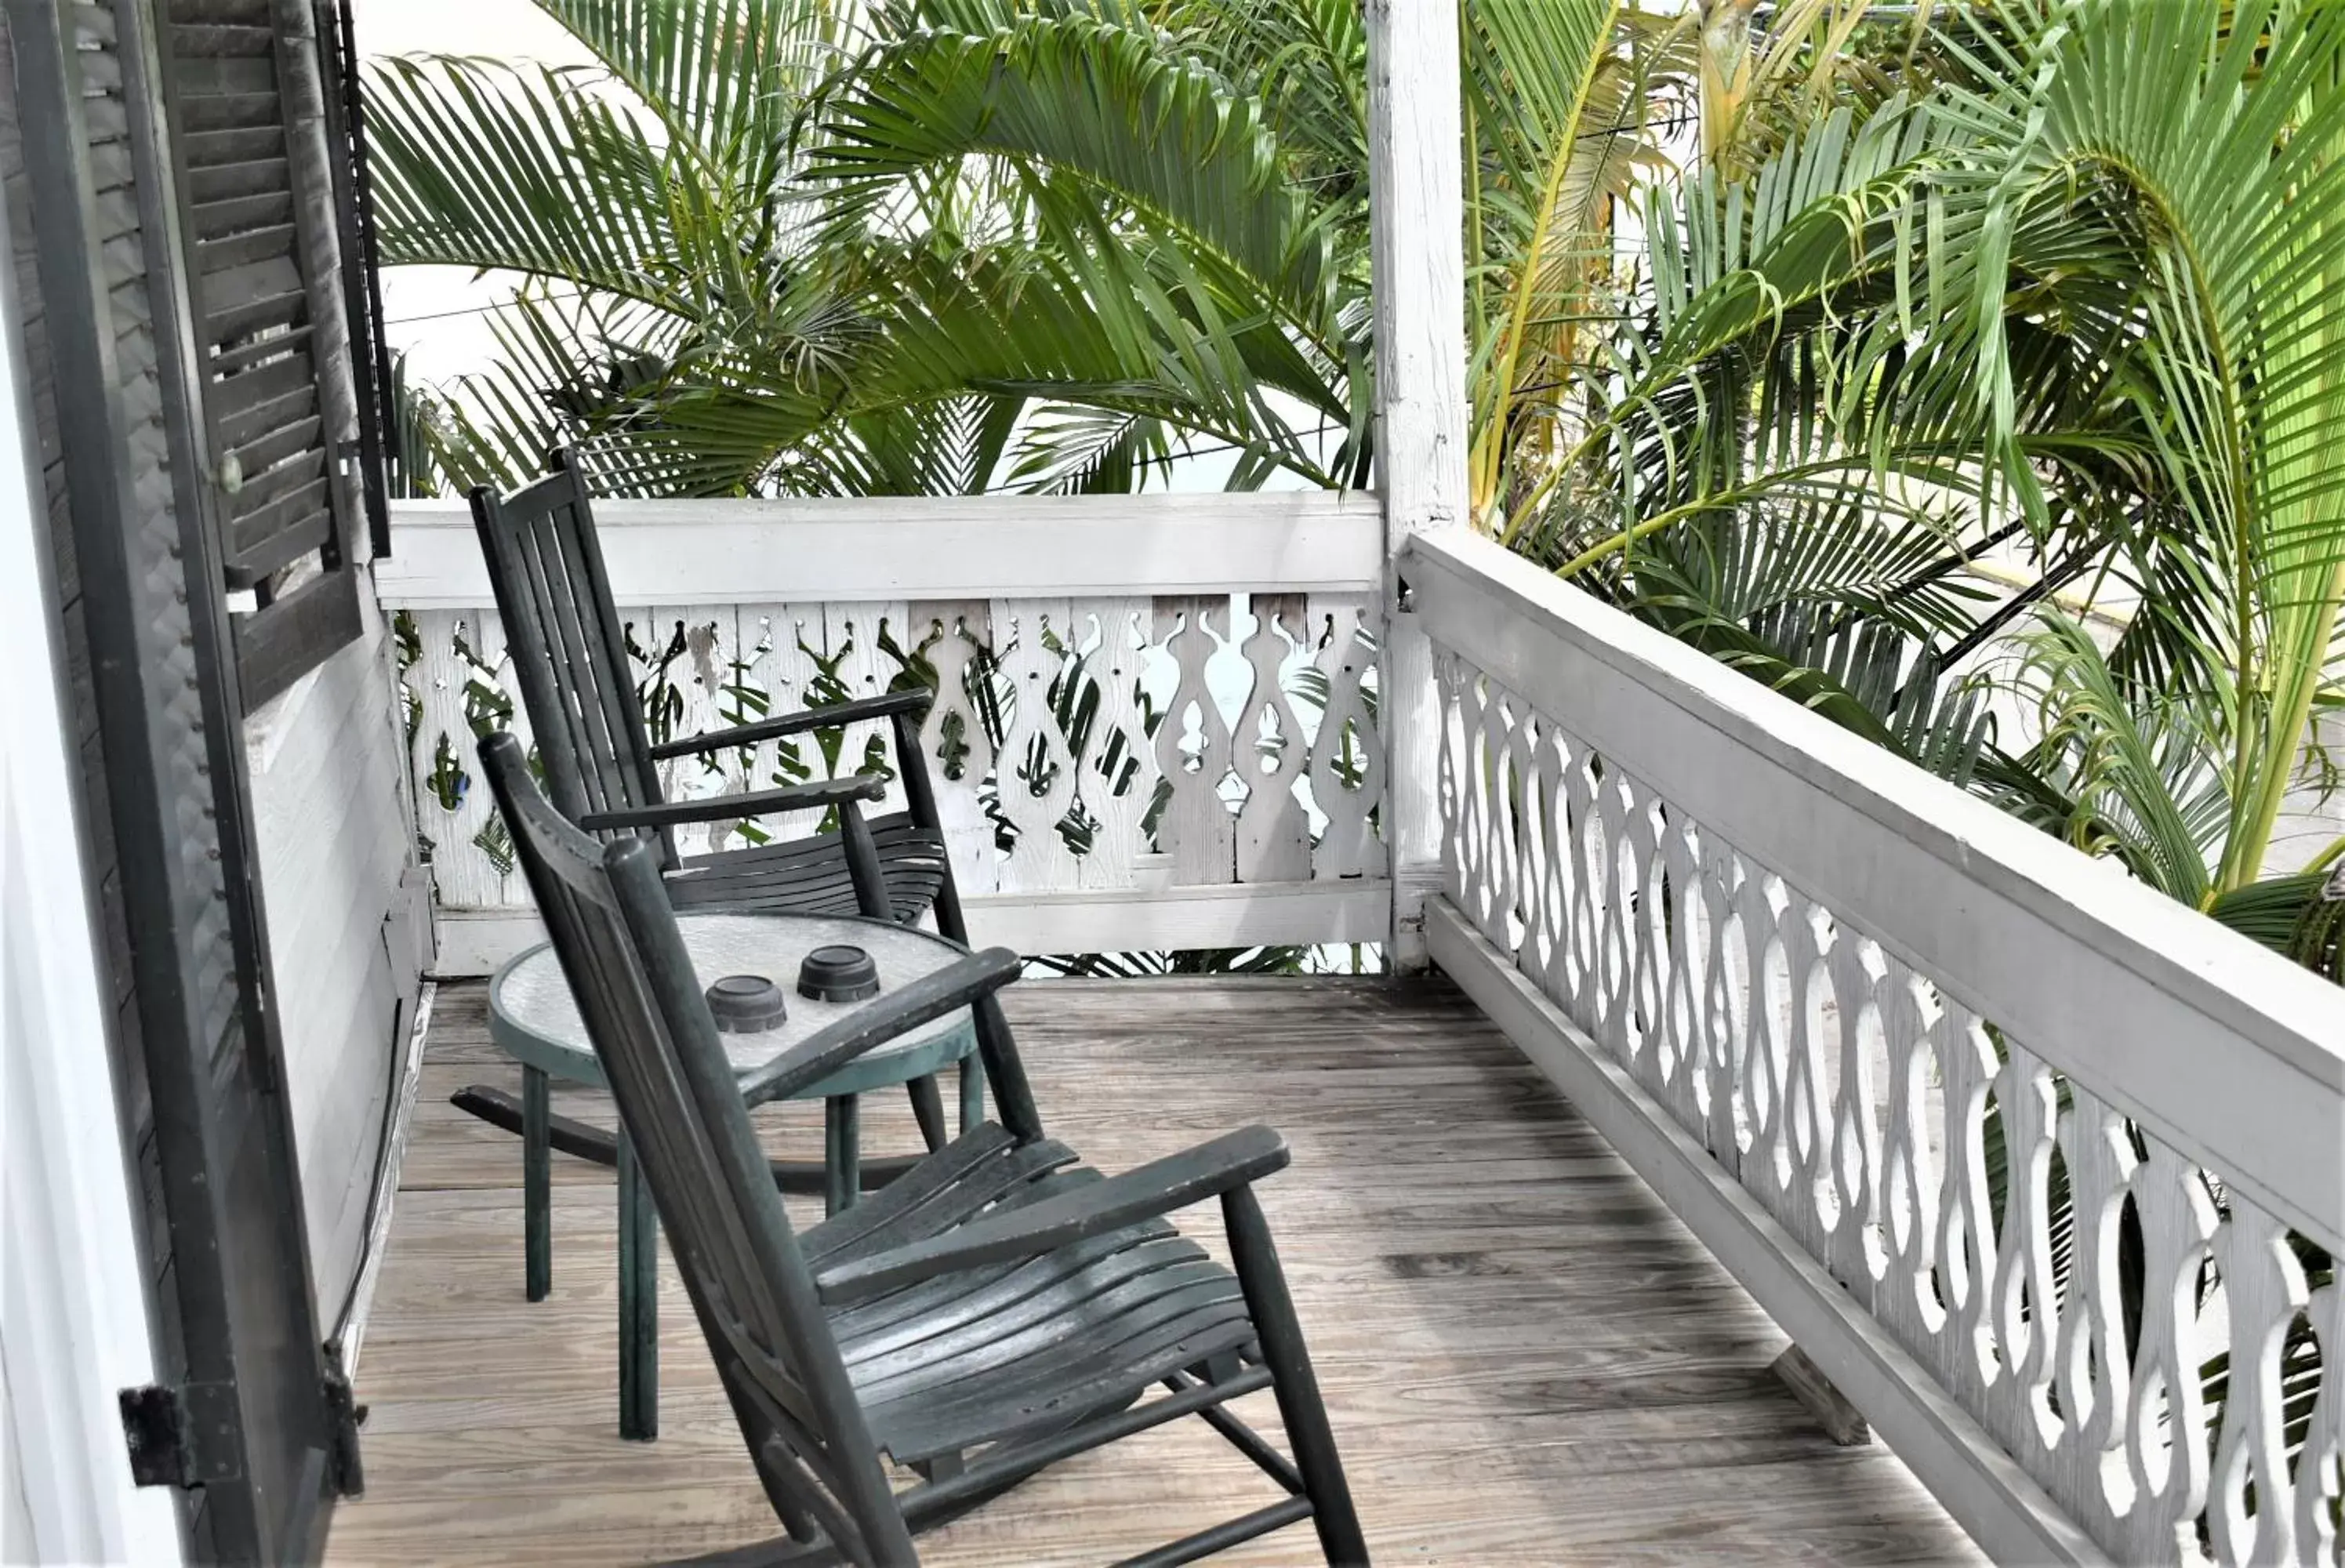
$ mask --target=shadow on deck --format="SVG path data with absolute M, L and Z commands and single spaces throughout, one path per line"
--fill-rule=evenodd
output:
M 1766 1371 L 1783 1338 L 1622 1162 L 1473 1007 L 1448 987 L 1310 979 L 1030 983 L 1005 995 L 1051 1130 L 1103 1169 L 1119 1170 L 1254 1119 L 1284 1130 L 1296 1161 L 1261 1189 L 1291 1278 L 1372 1548 L 1386 1564 L 1979 1561 L 1974 1550 L 1885 1448 L 1838 1449 Z M 646 1445 L 616 1437 L 614 1209 L 610 1171 L 555 1157 L 553 1298 L 523 1300 L 519 1145 L 448 1106 L 450 1093 L 476 1080 L 517 1088 L 518 1074 L 486 1040 L 480 985 L 441 989 L 389 1251 L 359 1368 L 368 1495 L 338 1510 L 330 1563 L 645 1563 L 746 1542 L 775 1531 L 671 1265 L 663 1275 L 662 1437 Z M 921 1544 L 936 1564 L 1104 1563 L 1273 1500 L 1264 1479 L 1199 1422 L 1183 1422 L 1060 1466 Z M 918 1147 L 908 1109 L 897 1096 L 867 1099 L 866 1148 L 881 1153 Z M 776 1148 L 818 1158 L 821 1113 L 804 1105 L 760 1114 Z M 1298 1527 L 1215 1561 L 1285 1564 L 1311 1560 L 1315 1543 Z M 1183 1218 L 1187 1233 L 1219 1251 L 1219 1213 L 1209 1204 Z M 605 1121 L 601 1096 L 556 1093 L 555 1111 Z M 1276 1432 L 1264 1393 L 1244 1401 L 1248 1419 Z

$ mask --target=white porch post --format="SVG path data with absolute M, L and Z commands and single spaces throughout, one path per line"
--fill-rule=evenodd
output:
M 1461 116 L 1457 0 L 1366 0 L 1378 472 L 1388 550 L 1396 555 L 1411 534 L 1467 519 Z M 1393 881 L 1393 926 L 1387 955 L 1396 970 L 1417 969 L 1426 964 L 1423 900 L 1440 885 L 1441 855 L 1436 782 L 1437 716 L 1427 639 L 1410 616 L 1391 612 L 1383 653 L 1381 720 L 1389 765 L 1383 810 Z M 1398 578 L 1387 570 L 1387 611 L 1396 612 Z

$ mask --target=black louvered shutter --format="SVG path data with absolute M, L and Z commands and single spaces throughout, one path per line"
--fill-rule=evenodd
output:
M 371 552 L 378 559 L 391 555 L 392 545 L 388 502 L 399 458 L 389 437 L 394 420 L 392 360 L 384 329 L 378 241 L 365 134 L 360 64 L 350 0 L 318 0 L 317 26 L 333 68 L 327 80 L 327 116 L 340 227 L 340 248 L 351 344 L 351 360 L 360 426 L 360 475 Z
M 188 1561 L 275 1568 L 318 1560 L 336 1499 L 360 1485 L 353 1408 L 321 1342 L 281 1035 L 268 981 L 268 944 L 238 669 L 251 661 L 223 601 L 222 522 L 198 392 L 251 370 L 275 377 L 281 410 L 265 429 L 300 428 L 330 395 L 271 364 L 285 349 L 230 359 L 259 329 L 200 349 L 186 297 L 197 241 L 168 194 L 179 167 L 168 147 L 167 0 L 5 0 L 6 58 L 0 61 L 0 159 L 19 254 L 11 308 L 23 310 L 44 490 L 58 528 L 57 609 L 76 673 L 71 687 L 84 770 L 88 886 L 104 930 L 111 1049 L 136 1181 L 157 1381 L 123 1392 L 124 1459 L 139 1482 L 177 1488 Z M 249 163 L 286 140 L 240 120 Z M 266 87 L 272 76 L 213 75 L 201 81 Z M 294 313 L 272 332 L 290 347 L 306 320 Z M 297 608 L 291 585 L 271 606 Z M 310 582 L 336 576 L 313 561 Z
M 303 0 L 167 0 L 163 77 L 185 237 L 213 502 L 234 618 L 239 678 L 248 709 L 266 701 L 360 632 L 359 572 L 366 545 L 354 504 L 358 427 L 339 241 L 350 193 L 337 174 L 340 73 L 321 52 L 315 14 Z

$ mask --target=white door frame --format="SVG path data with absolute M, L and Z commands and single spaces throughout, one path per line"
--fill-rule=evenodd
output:
M 86 885 L 74 737 L 55 622 L 46 502 L 30 420 L 15 268 L 0 265 L 0 1386 L 7 1404 L 0 1444 L 22 1439 L 15 1452 L 0 1452 L 0 1506 L 25 1508 L 28 1518 L 9 1521 L 4 1538 L 45 1563 L 129 1563 L 176 1568 L 183 1555 L 174 1493 L 132 1482 L 117 1393 L 155 1380 L 150 1330 L 113 1075 L 91 889 Z M 13 232 L 0 197 L 0 237 Z

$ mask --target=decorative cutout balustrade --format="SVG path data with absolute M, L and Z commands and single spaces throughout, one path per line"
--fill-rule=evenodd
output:
M 2345 1477 L 2345 1300 L 2331 1260 L 2345 1248 L 2345 1016 L 2332 986 L 1460 531 L 1412 539 L 1396 563 L 1435 665 L 1439 794 L 1445 884 L 1424 917 L 1429 953 L 1565 1091 L 1991 1553 L 2003 1560 L 2335 1563 Z M 632 612 L 655 734 L 682 734 L 921 679 L 940 693 L 923 738 L 946 784 L 956 862 L 980 936 L 1041 952 L 1381 939 L 1393 910 L 1381 821 L 1388 764 L 1375 724 L 1384 558 L 1375 502 L 1331 496 L 1095 501 L 608 505 L 604 536 L 620 600 Z M 418 800 L 440 886 L 442 970 L 481 968 L 531 936 L 470 760 L 474 729 L 516 719 L 468 519 L 449 509 L 407 511 L 381 589 L 406 621 Z M 872 736 L 677 764 L 673 794 L 718 794 L 858 764 Z
M 837 504 L 709 503 L 597 507 L 655 743 L 919 682 L 939 693 L 923 735 L 975 935 L 1038 952 L 1381 940 L 1390 901 L 1377 819 L 1385 764 L 1375 725 L 1381 528 L 1373 504 L 1338 497 L 1259 497 L 1221 511 L 1183 497 L 1178 556 L 1150 534 L 1175 514 L 1150 501 L 988 508 L 982 501 L 866 503 L 849 530 Z M 476 733 L 503 724 L 528 737 L 466 515 L 445 507 L 402 510 L 382 595 L 400 613 L 418 807 L 443 912 L 443 966 L 474 970 L 533 938 L 523 890 L 472 757 Z M 716 795 L 852 770 L 885 757 L 877 725 L 865 725 L 662 765 L 670 798 Z M 683 854 L 722 848 L 744 832 L 814 833 L 818 824 L 804 819 L 680 830 Z
M 1845 1389 L 1985 1545 L 2008 1561 L 2109 1555 L 2125 1563 L 2336 1563 L 2345 1458 L 2345 1298 L 2334 1273 L 2345 1188 L 2345 1009 L 2327 985 L 1967 798 L 1477 541 L 1437 536 L 1413 545 L 1401 562 L 1434 644 L 1445 737 L 1440 776 L 1447 905 L 1428 917 L 1435 956 L 1529 1048 Z

